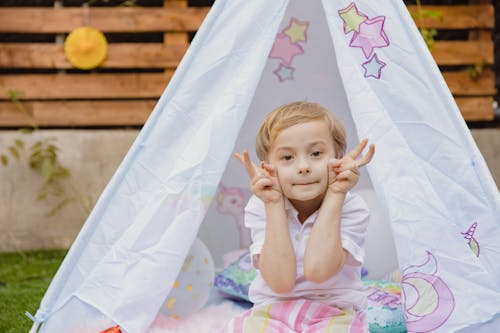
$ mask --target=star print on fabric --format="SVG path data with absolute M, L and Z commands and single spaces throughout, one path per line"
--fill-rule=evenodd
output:
M 273 46 L 269 55 L 269 58 L 274 58 L 281 59 L 284 64 L 290 65 L 294 57 L 297 55 L 303 54 L 304 52 L 303 48 L 298 44 L 293 44 L 289 36 L 288 36 L 283 33 L 277 34 L 277 36 Z
M 367 78 L 369 77 L 373 77 L 379 80 L 381 76 L 381 72 L 382 68 L 386 66 L 386 63 L 385 63 L 378 59 L 378 58 L 377 54 L 373 54 L 372 58 L 366 62 L 362 64 L 362 65 L 365 70 L 365 72 L 364 76 Z
M 367 59 L 372 55 L 374 48 L 378 48 L 387 47 L 390 43 L 388 38 L 384 30 L 385 16 L 379 16 L 372 19 L 368 19 L 364 22 L 360 24 L 359 28 L 359 32 L 355 32 L 351 41 L 350 44 L 351 47 L 360 47 L 363 51 L 364 54 Z
M 359 32 L 359 27 L 362 22 L 364 22 L 369 18 L 361 12 L 359 12 L 354 2 L 347 7 L 338 11 L 339 14 L 344 22 L 344 33 L 347 34 L 352 31 Z
M 293 17 L 292 17 L 289 24 L 282 32 L 291 38 L 289 39 L 293 42 L 291 43 L 296 43 L 300 41 L 306 42 L 307 40 L 307 30 L 309 23 L 310 22 L 304 22 L 300 21 Z
M 281 63 L 280 63 L 279 67 L 274 71 L 272 72 L 279 78 L 280 82 L 282 82 L 288 80 L 293 80 L 293 74 L 295 70 L 295 68 L 286 66 Z

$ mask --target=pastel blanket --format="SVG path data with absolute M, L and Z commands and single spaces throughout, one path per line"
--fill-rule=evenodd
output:
M 221 332 L 226 333 L 253 333 L 257 332 L 266 333 L 294 333 L 301 332 L 306 333 L 325 332 L 338 333 L 363 333 L 367 331 L 362 321 L 357 313 L 352 309 L 345 310 L 308 300 L 295 300 L 281 302 L 255 307 L 232 319 Z

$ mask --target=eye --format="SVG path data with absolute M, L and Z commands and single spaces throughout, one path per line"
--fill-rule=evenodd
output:
M 312 154 L 313 157 L 318 157 L 323 153 L 320 151 L 314 151 Z
M 290 155 L 286 155 L 282 156 L 282 159 L 286 161 L 288 161 L 292 160 L 293 157 Z

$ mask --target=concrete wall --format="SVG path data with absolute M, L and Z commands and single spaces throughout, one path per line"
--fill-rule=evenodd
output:
M 41 178 L 29 169 L 26 158 L 28 154 L 24 154 L 20 161 L 11 159 L 8 167 L 0 167 L 0 251 L 9 251 L 38 248 L 68 248 L 76 236 L 93 205 L 125 155 L 139 132 L 135 130 L 45 130 L 35 136 L 21 134 L 17 131 L 0 131 L 0 153 L 4 153 L 15 138 L 22 138 L 28 145 L 40 138 L 54 137 L 60 149 L 61 162 L 71 170 L 72 176 L 65 182 L 66 192 L 61 198 L 37 201 L 36 196 L 41 185 Z M 500 182 L 500 129 L 473 130 L 473 135 L 486 160 L 498 186 Z M 71 199 L 76 197 L 53 217 L 47 214 L 64 198 Z
M 70 169 L 71 177 L 64 181 L 65 193 L 60 197 L 52 197 L 47 200 L 37 200 L 36 196 L 42 184 L 42 178 L 28 167 L 26 152 L 18 162 L 11 157 L 7 168 L 0 167 L 0 251 L 39 248 L 66 248 L 71 245 L 96 200 L 112 176 L 137 135 L 137 130 L 102 131 L 96 130 L 45 130 L 35 136 L 21 134 L 17 131 L 0 131 L 0 152 L 5 153 L 7 147 L 17 138 L 23 139 L 28 147 L 41 138 L 53 137 L 60 150 L 61 163 Z M 63 199 L 72 199 L 53 216 L 48 215 Z

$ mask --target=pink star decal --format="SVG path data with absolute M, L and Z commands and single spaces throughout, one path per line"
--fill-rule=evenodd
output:
M 273 46 L 269 55 L 269 58 L 274 58 L 281 59 L 284 64 L 290 65 L 294 57 L 297 55 L 303 54 L 304 52 L 303 48 L 299 44 L 295 44 L 291 42 L 290 37 L 283 33 L 279 33 L 277 36 Z
M 390 43 L 388 38 L 384 30 L 385 16 L 379 16 L 372 19 L 369 19 L 359 25 L 359 32 L 355 32 L 351 41 L 350 44 L 351 47 L 358 47 L 362 49 L 364 54 L 367 59 L 372 55 L 374 48 L 378 48 L 387 47 Z

